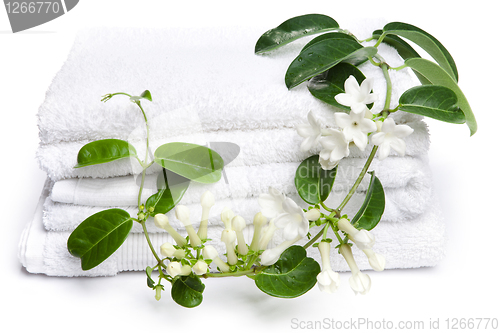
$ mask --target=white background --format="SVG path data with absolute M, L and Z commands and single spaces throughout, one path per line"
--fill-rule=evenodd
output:
M 20 33 L 12 34 L 5 11 L 0 8 L 1 178 L 1 296 L 0 326 L 20 332 L 42 329 L 54 332 L 109 331 L 151 329 L 179 332 L 181 328 L 198 332 L 205 327 L 210 331 L 217 329 L 293 331 L 292 319 L 307 321 L 331 318 L 341 321 L 362 317 L 375 321 L 423 321 L 428 328 L 430 319 L 440 319 L 440 329 L 446 328 L 446 318 L 500 317 L 498 306 L 498 271 L 499 219 L 496 209 L 499 205 L 497 161 L 498 149 L 497 138 L 499 117 L 498 24 L 494 1 L 416 1 L 412 2 L 394 1 L 187 1 L 181 6 L 178 1 L 83 0 L 69 13 L 53 21 Z M 342 288 L 334 295 L 323 294 L 316 288 L 304 296 L 291 300 L 276 299 L 264 295 L 246 278 L 207 279 L 203 305 L 195 309 L 184 309 L 170 300 L 168 290 L 160 302 L 155 301 L 153 292 L 145 286 L 145 273 L 123 273 L 111 278 L 59 278 L 28 274 L 17 260 L 17 246 L 22 229 L 32 216 L 46 176 L 36 165 L 35 152 L 39 141 L 35 116 L 50 82 L 65 60 L 76 31 L 85 26 L 172 26 L 263 25 L 271 29 L 289 17 L 314 12 L 330 15 L 342 24 L 355 15 L 411 23 L 431 33 L 443 43 L 454 57 L 460 73 L 460 85 L 475 112 L 479 127 L 478 133 L 470 139 L 467 127 L 429 121 L 432 141 L 430 160 L 438 193 L 446 217 L 448 241 L 446 258 L 435 268 L 372 272 L 372 289 L 367 296 L 356 296 L 348 286 L 348 274 L 342 274 Z

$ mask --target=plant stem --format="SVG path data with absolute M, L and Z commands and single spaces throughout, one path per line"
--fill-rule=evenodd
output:
M 327 228 L 328 224 L 327 222 L 324 227 L 308 242 L 304 245 L 303 246 L 304 249 L 306 249 L 314 243 L 323 233 L 325 228 Z
M 144 185 L 146 173 L 146 169 L 152 164 L 148 164 L 149 142 L 149 126 L 146 114 L 140 103 L 138 101 L 134 103 L 136 103 L 140 109 L 143 115 L 145 121 L 146 129 L 146 149 L 145 158 L 142 164 L 143 168 L 141 179 L 141 185 L 139 190 L 138 201 L 138 206 L 142 205 L 141 204 L 142 197 L 142 193 Z
M 351 189 L 347 195 L 337 209 L 338 212 L 341 212 L 342 210 L 349 201 L 353 195 L 363 179 L 368 170 L 369 167 L 371 163 L 372 162 L 378 148 L 378 146 L 374 146 L 366 162 L 357 179 L 353 185 Z
M 143 229 L 144 233 L 145 236 L 150 249 L 155 258 L 158 262 L 158 265 L 162 267 L 166 268 L 162 261 L 159 257 L 154 248 L 152 244 L 144 221 L 140 222 L 140 223 Z
M 206 278 L 213 277 L 223 277 L 234 276 L 232 277 L 244 276 L 250 274 L 255 273 L 255 268 L 252 269 L 251 269 L 240 271 L 235 272 L 219 273 L 208 273 L 201 275 Z
M 390 106 L 391 99 L 392 93 L 392 84 L 388 70 L 389 66 L 388 67 L 387 63 L 383 62 L 380 66 L 383 72 L 386 83 L 387 88 L 386 93 L 386 97 L 385 101 L 384 110 L 389 110 Z

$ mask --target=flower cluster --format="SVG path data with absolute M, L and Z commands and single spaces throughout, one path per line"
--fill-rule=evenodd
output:
M 377 95 L 371 93 L 374 81 L 370 78 L 364 80 L 360 86 L 352 74 L 345 82 L 345 93 L 336 94 L 335 98 L 337 102 L 351 108 L 350 114 L 340 112 L 334 113 L 334 119 L 337 125 L 341 130 L 330 128 L 322 129 L 321 124 L 311 111 L 307 116 L 308 123 L 298 124 L 296 128 L 299 135 L 304 138 L 300 147 L 302 151 L 308 151 L 314 148 L 320 143 L 322 147 L 319 154 L 319 161 L 323 169 L 330 170 L 337 166 L 342 158 L 349 156 L 349 146 L 351 142 L 363 152 L 366 148 L 370 134 L 372 144 L 381 147 L 378 156 L 380 161 L 388 157 L 391 147 L 401 156 L 405 155 L 406 145 L 402 139 L 412 133 L 413 129 L 406 125 L 396 125 L 393 119 L 382 116 L 373 115 L 367 106 L 377 100 Z
M 376 243 L 372 234 L 368 231 L 363 229 L 359 230 L 354 227 L 347 219 L 343 218 L 337 222 L 337 228 L 345 234 L 353 241 L 355 245 L 367 255 L 371 267 L 377 271 L 382 271 L 385 267 L 385 258 L 372 250 L 372 246 Z M 322 261 L 322 271 L 317 277 L 318 285 L 321 291 L 332 293 L 336 291 L 339 286 L 340 282 L 339 274 L 333 271 L 330 264 L 330 242 L 327 240 L 323 240 L 318 245 Z M 371 278 L 366 274 L 361 272 L 354 259 L 351 249 L 351 244 L 347 243 L 343 243 L 339 245 L 339 251 L 346 261 L 352 273 L 349 279 L 349 284 L 355 293 L 365 294 L 371 289 Z

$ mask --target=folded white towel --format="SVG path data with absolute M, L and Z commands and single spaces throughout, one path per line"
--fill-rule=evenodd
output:
M 106 138 L 131 139 L 143 137 L 142 131 L 133 131 L 144 123 L 140 111 L 123 96 L 116 97 L 106 103 L 100 102 L 101 96 L 107 93 L 124 92 L 139 94 L 147 88 L 152 92 L 153 102 L 143 103 L 151 123 L 151 139 L 165 141 L 172 137 L 194 133 L 220 131 L 292 128 L 295 124 L 302 121 L 310 110 L 333 124 L 333 108 L 311 96 L 305 84 L 288 92 L 284 84 L 284 75 L 289 64 L 310 37 L 288 45 L 270 56 L 256 56 L 253 51 L 255 43 L 263 31 L 259 29 L 217 27 L 198 29 L 156 29 L 102 28 L 85 30 L 78 35 L 67 59 L 50 86 L 38 114 L 41 144 L 45 145 L 66 141 L 85 141 Z M 393 90 L 391 107 L 395 107 L 402 92 L 418 84 L 407 68 L 391 74 Z M 367 63 L 360 67 L 367 77 L 375 78 L 374 92 L 380 96 L 373 109 L 380 111 L 383 107 L 386 88 L 382 72 L 379 68 Z M 380 45 L 379 52 L 391 65 L 397 66 L 403 63 L 396 51 L 387 45 Z M 407 122 L 421 117 L 405 113 L 399 113 L 394 116 L 398 121 Z M 369 29 L 367 22 L 357 22 L 365 29 Z
M 300 144 L 302 139 L 294 129 L 283 128 L 285 129 L 246 131 L 224 131 L 201 134 L 193 134 L 172 138 L 171 142 L 188 142 L 203 145 L 207 145 L 216 150 L 217 146 L 213 142 L 230 142 L 238 145 L 240 149 L 237 157 L 228 163 L 227 167 L 248 165 L 252 166 L 272 163 L 299 162 L 319 151 L 313 152 L 300 152 Z M 78 151 L 88 142 L 65 142 L 62 143 L 40 146 L 37 152 L 37 159 L 41 169 L 45 171 L 52 180 L 56 181 L 62 179 L 81 177 L 97 177 L 101 178 L 136 174 L 142 171 L 136 159 L 126 159 L 104 164 L 74 169 L 77 159 Z M 406 140 L 406 156 L 417 156 L 426 155 L 429 148 L 429 135 L 427 126 L 421 119 L 407 123 L 415 130 Z M 369 145 L 362 153 L 357 147 L 352 144 L 349 157 L 367 157 L 373 146 Z M 145 158 L 145 142 L 132 142 L 138 152 L 138 156 Z M 166 142 L 159 140 L 150 141 L 151 152 Z M 160 172 L 159 166 L 155 165 L 148 169 L 148 173 Z M 391 152 L 391 156 L 397 156 L 395 152 Z
M 212 184 L 204 184 L 191 182 L 182 200 L 183 204 L 197 203 L 205 191 L 211 191 L 216 199 L 254 197 L 267 192 L 269 187 L 273 187 L 286 194 L 296 193 L 294 180 L 299 163 L 273 163 L 252 167 L 247 166 L 226 168 L 223 177 L 219 182 Z M 53 201 L 57 202 L 91 206 L 137 206 L 137 201 L 141 177 L 127 176 L 102 179 L 82 178 L 67 179 L 55 182 L 50 196 Z M 382 161 L 374 160 L 370 168 L 376 175 L 386 189 L 393 188 L 407 188 L 411 191 L 427 196 L 429 192 L 431 179 L 426 157 L 410 157 L 388 157 Z M 347 192 L 357 178 L 366 161 L 360 158 L 341 159 L 333 188 L 334 192 Z M 146 176 L 142 199 L 145 201 L 151 195 L 157 192 L 156 180 L 157 174 Z M 368 187 L 371 176 L 366 174 L 358 190 L 365 191 Z
M 49 232 L 44 229 L 42 224 L 43 204 L 47 197 L 50 189 L 49 181 L 47 182 L 41 197 L 33 219 L 27 225 L 23 233 L 19 246 L 19 259 L 28 272 L 35 273 L 40 273 L 52 276 L 104 276 L 115 275 L 122 271 L 131 271 L 144 270 L 147 265 L 155 265 L 154 259 L 149 251 L 144 235 L 140 233 L 130 234 L 123 246 L 102 264 L 90 271 L 82 271 L 80 267 L 80 260 L 70 255 L 66 247 L 69 232 Z M 444 254 L 444 225 L 436 199 L 432 197 L 431 204 L 424 214 L 412 221 L 401 223 L 382 222 L 373 231 L 377 241 L 374 250 L 387 258 L 386 268 L 410 268 L 436 265 Z M 166 241 L 173 242 L 166 233 L 151 234 L 152 245 L 157 249 Z M 347 266 L 339 256 L 334 254 L 332 258 L 332 266 L 334 270 L 341 271 L 348 270 Z M 353 251 L 361 269 L 369 269 L 368 263 L 364 255 L 354 247 Z M 211 226 L 210 233 L 215 240 L 223 227 Z M 317 249 L 308 248 L 309 255 L 319 261 L 319 255 Z M 212 241 L 213 245 L 222 253 L 224 252 L 221 242 Z M 246 230 L 247 241 L 251 237 L 252 229 L 250 225 Z M 272 243 L 277 244 L 282 240 L 278 232 Z

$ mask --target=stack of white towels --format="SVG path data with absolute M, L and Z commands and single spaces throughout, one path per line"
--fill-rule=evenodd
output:
M 193 222 L 201 217 L 200 197 L 207 189 L 215 194 L 216 201 L 209 220 L 209 236 L 221 254 L 225 252 L 219 238 L 223 225 L 220 219 L 221 210 L 227 206 L 247 221 L 246 235 L 251 241 L 253 216 L 259 211 L 257 197 L 271 186 L 282 191 L 302 206 L 308 207 L 298 196 L 294 186 L 294 176 L 299 163 L 316 152 L 300 152 L 301 137 L 296 133 L 295 124 L 304 122 L 309 111 L 334 128 L 334 108 L 312 97 L 305 84 L 288 91 L 284 83 L 284 75 L 289 64 L 307 40 L 290 44 L 270 55 L 258 56 L 253 53 L 255 42 L 266 29 L 220 28 L 194 29 L 114 29 L 88 29 L 79 34 L 66 62 L 54 79 L 39 110 L 40 145 L 37 154 L 38 163 L 48 176 L 34 219 L 25 227 L 20 244 L 19 258 L 29 272 L 58 276 L 91 276 L 114 275 L 122 271 L 141 270 L 155 264 L 139 224 L 135 225 L 123 246 L 101 265 L 89 271 L 81 271 L 79 259 L 71 256 L 66 249 L 67 238 L 77 225 L 93 213 L 112 207 L 125 208 L 133 217 L 137 212 L 137 200 L 140 169 L 136 160 L 126 159 L 104 164 L 74 169 L 79 149 L 88 142 L 108 138 L 127 140 L 133 144 L 141 158 L 145 155 L 145 124 L 140 110 L 124 96 L 116 96 L 106 103 L 99 102 L 106 93 L 124 92 L 136 95 L 147 89 L 151 91 L 153 102 L 142 101 L 151 129 L 151 152 L 166 142 L 192 142 L 217 149 L 220 142 L 230 142 L 239 146 L 239 155 L 225 166 L 221 180 L 213 185 L 191 183 L 180 203 L 189 206 Z M 403 158 L 394 154 L 382 161 L 375 160 L 371 166 L 385 188 L 386 206 L 382 221 L 373 231 L 377 241 L 374 250 L 387 258 L 387 268 L 409 268 L 435 265 L 443 255 L 444 227 L 433 193 L 427 158 L 429 139 L 427 127 L 420 117 L 409 114 L 394 114 L 395 121 L 413 127 L 415 132 L 406 139 L 407 151 Z M 363 152 L 352 146 L 350 157 L 341 160 L 333 192 L 327 202 L 333 208 L 340 203 L 359 173 L 370 150 L 370 146 Z M 417 83 L 408 71 L 391 72 L 394 87 L 392 105 L 396 105 L 400 94 Z M 385 94 L 385 82 L 378 68 L 365 63 L 361 68 L 366 77 L 375 77 L 374 92 L 381 96 L 373 109 L 381 110 Z M 344 211 L 352 218 L 363 201 L 369 179 L 368 174 Z M 164 231 L 155 227 L 151 220 L 146 224 L 156 250 L 165 241 L 173 242 Z M 143 201 L 156 192 L 156 176 L 161 168 L 154 166 L 148 169 Z M 394 49 L 382 45 L 379 49 L 386 61 L 395 67 L 403 63 Z M 382 25 L 370 27 L 358 23 L 348 27 L 360 38 Z M 333 255 L 332 267 L 340 271 L 349 269 L 337 255 Z M 368 262 L 362 253 L 355 252 L 361 269 L 369 269 Z M 169 220 L 183 232 L 172 211 L 168 212 Z M 270 246 L 274 246 L 282 240 L 278 231 Z M 309 254 L 318 259 L 317 249 L 310 248 Z

